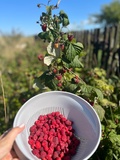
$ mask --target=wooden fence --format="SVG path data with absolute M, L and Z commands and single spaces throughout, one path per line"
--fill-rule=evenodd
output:
M 111 74 L 115 74 L 118 76 L 120 76 L 120 25 L 115 25 L 111 27 L 99 28 L 92 30 L 88 30 L 73 32 L 76 39 L 81 42 L 83 43 L 85 52 L 87 53 L 85 59 L 87 67 L 96 67 L 94 66 L 100 67 L 106 70 L 107 71 L 107 75 L 110 76 Z

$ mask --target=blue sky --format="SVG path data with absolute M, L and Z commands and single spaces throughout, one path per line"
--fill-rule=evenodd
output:
M 9 34 L 14 30 L 19 33 L 21 33 L 27 36 L 28 35 L 38 34 L 41 30 L 40 26 L 35 22 L 40 19 L 39 18 L 41 14 L 41 12 L 45 9 L 43 8 L 39 8 L 38 9 L 37 4 L 42 3 L 47 4 L 48 0 L 0 0 L 0 33 Z M 95 26 L 88 24 L 88 20 L 89 16 L 95 13 L 100 13 L 100 12 L 102 5 L 111 3 L 113 1 L 111 0 L 65 0 L 61 0 L 59 7 L 59 9 L 55 11 L 59 14 L 59 10 L 64 10 L 67 14 L 69 18 L 70 22 L 69 30 L 70 29 L 77 29 L 81 30 L 82 29 L 91 28 Z M 51 3 L 49 4 L 56 4 L 57 2 L 57 0 L 51 0 Z

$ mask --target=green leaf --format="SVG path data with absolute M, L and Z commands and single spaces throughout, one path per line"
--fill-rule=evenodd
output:
M 37 88 L 42 89 L 45 87 L 43 83 L 41 83 L 40 78 L 35 78 L 34 81 L 33 88 L 39 87 Z
M 72 84 L 68 81 L 66 81 L 65 85 L 64 89 L 65 87 L 65 91 L 71 92 L 74 93 L 76 92 L 77 86 L 76 84 Z
M 100 99 L 104 98 L 103 97 L 103 96 L 102 92 L 98 89 L 92 86 L 85 84 L 84 83 L 81 87 L 81 91 L 85 94 L 92 95 L 90 96 L 98 97 Z
M 69 81 L 67 82 L 71 81 L 71 80 L 74 76 L 74 75 L 67 72 L 65 73 L 64 74 L 64 78 L 66 82 Z
M 103 100 L 102 98 L 100 102 L 102 106 L 107 107 L 111 107 L 109 106 L 113 107 L 117 107 L 117 104 L 112 102 L 105 98 L 103 98 Z
M 69 20 L 67 18 L 63 18 L 63 22 L 62 23 L 63 27 L 65 27 L 69 25 Z
M 67 59 L 71 61 L 75 58 L 76 55 L 80 55 L 81 51 L 82 51 L 83 47 L 81 43 L 70 43 L 68 46 L 68 48 L 66 54 Z
M 46 83 L 47 87 L 48 87 L 52 90 L 57 90 L 56 84 L 54 80 L 53 79 L 49 81 L 46 81 Z
M 54 41 L 54 37 L 52 33 L 51 34 L 51 30 L 49 30 L 48 35 L 48 40 L 50 41 Z
M 111 129 L 114 129 L 118 126 L 115 124 L 116 123 L 111 120 L 107 120 L 108 127 Z
M 81 51 L 83 48 L 84 48 L 82 43 L 78 42 L 76 43 L 72 44 Z
M 114 132 L 110 132 L 109 134 L 109 138 L 112 143 L 117 143 L 120 147 L 120 135 L 118 135 Z
M 54 79 L 54 75 L 50 73 L 52 72 L 49 71 L 44 72 L 40 77 L 39 77 L 35 80 L 36 86 L 40 88 L 42 87 L 40 86 L 45 86 L 53 90 L 56 90 L 57 89 L 56 86 Z
M 70 63 L 70 67 L 77 68 L 83 67 L 83 65 L 80 60 L 78 55 L 76 56 L 75 56 L 74 60 Z
M 68 17 L 66 13 L 62 10 L 59 12 L 59 15 L 63 18 L 67 18 L 68 20 Z
M 101 121 L 103 120 L 105 114 L 105 110 L 99 105 L 98 104 L 94 104 L 94 108 L 96 111 Z
M 34 82 L 34 86 L 36 86 L 41 89 L 45 87 L 45 79 L 48 77 L 46 75 L 50 72 L 48 71 L 44 72 L 40 77 L 36 78 L 35 78 Z
M 44 12 L 42 12 L 42 17 L 45 17 L 47 14 Z
M 93 86 L 93 90 L 96 94 L 100 101 L 101 100 L 103 99 L 103 93 L 98 89 L 94 87 Z
M 76 56 L 76 52 L 75 49 L 71 43 L 70 43 L 66 52 L 66 56 L 68 60 L 72 61 L 75 57 Z
M 84 84 L 82 85 L 81 86 L 81 91 L 84 93 L 91 93 L 93 89 L 91 86 Z
M 38 35 L 40 38 L 45 40 L 49 38 L 49 32 L 40 32 Z

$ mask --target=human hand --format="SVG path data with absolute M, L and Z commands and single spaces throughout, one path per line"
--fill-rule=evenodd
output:
M 14 141 L 18 134 L 22 132 L 24 130 L 25 126 L 24 124 L 23 124 L 19 126 L 11 129 L 6 135 L 3 134 L 0 138 L 0 160 L 19 160 L 13 149 L 12 149 Z

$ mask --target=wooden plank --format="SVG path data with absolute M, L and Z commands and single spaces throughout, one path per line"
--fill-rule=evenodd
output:
M 119 69 L 120 72 L 120 36 L 120 25 L 114 25 L 116 26 L 107 27 L 106 25 L 106 27 L 102 29 L 98 28 L 90 31 L 91 30 L 85 30 L 75 34 L 78 40 L 80 35 L 80 40 L 82 44 L 83 42 L 85 52 L 87 52 L 86 60 L 84 61 L 88 62 L 87 67 L 91 66 L 93 67 L 98 66 L 98 58 L 99 50 L 101 50 L 102 55 L 100 65 L 101 63 L 100 67 L 106 70 L 108 75 L 115 71 L 116 64 L 117 66 L 117 74 Z M 117 56 L 117 60 L 116 62 L 116 58 Z

